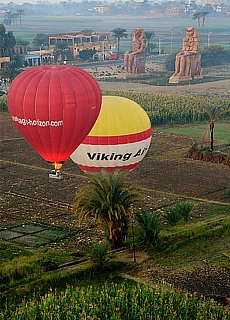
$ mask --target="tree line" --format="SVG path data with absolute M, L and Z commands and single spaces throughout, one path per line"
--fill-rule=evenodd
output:
M 25 67 L 22 55 L 15 52 L 15 44 L 28 46 L 29 42 L 24 40 L 17 39 L 16 40 L 12 31 L 6 31 L 4 24 L 0 24 L 0 57 L 10 57 L 11 62 L 5 64 L 5 68 L 1 70 L 1 77 L 9 78 L 11 82 L 13 79 L 20 71 L 19 69 Z M 211 45 L 203 48 L 201 51 L 201 66 L 205 67 L 217 65 L 230 61 L 230 51 L 219 45 Z M 59 42 L 54 48 L 54 57 L 57 62 L 59 58 L 61 61 L 68 60 L 73 60 L 74 58 L 72 53 L 66 42 Z M 49 41 L 48 34 L 39 33 L 32 41 L 33 46 L 38 50 L 41 48 L 49 48 Z M 117 55 L 120 56 L 120 45 L 121 39 L 130 37 L 125 28 L 116 28 L 111 31 L 112 37 L 117 40 Z M 156 47 L 156 44 L 150 42 L 156 37 L 154 31 L 145 31 L 146 43 L 146 54 L 150 54 L 152 49 Z M 177 53 L 169 54 L 165 59 L 165 66 L 168 71 L 174 71 L 175 63 L 175 57 Z M 90 60 L 97 51 L 89 49 L 88 50 L 84 50 L 79 53 L 79 57 L 84 60 Z M 81 31 L 86 31 L 86 29 Z

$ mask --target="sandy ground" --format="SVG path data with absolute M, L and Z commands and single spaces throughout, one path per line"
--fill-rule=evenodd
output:
M 121 80 L 119 81 L 110 82 L 102 81 L 106 78 L 111 78 L 116 79 L 117 75 L 123 72 L 122 65 L 114 65 L 103 67 L 96 67 L 86 68 L 86 70 L 96 78 L 102 90 L 110 90 L 144 92 L 149 92 L 155 94 L 168 94 L 191 95 L 195 95 L 211 97 L 217 97 L 230 98 L 230 64 L 206 68 L 203 71 L 203 75 L 207 77 L 212 77 L 212 82 L 193 84 L 191 80 L 190 85 L 186 85 L 178 84 L 180 85 L 160 86 L 156 86 L 144 84 L 136 83 L 128 83 Z M 146 63 L 146 71 L 152 73 L 161 71 L 165 71 L 164 62 L 163 61 L 159 62 L 152 62 Z M 225 80 L 215 81 L 219 76 L 226 78 Z
M 134 83 L 112 82 L 107 82 L 99 81 L 99 84 L 102 90 L 128 91 L 143 92 L 147 92 L 155 94 L 169 94 L 192 95 L 207 95 L 212 94 L 212 96 L 217 96 L 222 95 L 221 96 L 226 98 L 230 98 L 230 78 L 225 80 L 217 81 L 210 83 L 205 83 L 181 86 L 177 85 L 173 86 L 155 86 L 143 84 Z

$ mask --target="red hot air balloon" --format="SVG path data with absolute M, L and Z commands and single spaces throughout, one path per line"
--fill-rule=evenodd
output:
M 87 135 L 93 126 L 97 118 L 100 111 L 102 98 L 100 87 L 94 78 L 84 70 L 75 67 L 65 66 L 41 66 L 35 67 L 23 72 L 15 78 L 11 85 L 8 96 L 8 108 L 15 125 L 21 133 L 35 150 L 47 161 L 55 165 L 56 172 L 60 169 L 62 165 Z

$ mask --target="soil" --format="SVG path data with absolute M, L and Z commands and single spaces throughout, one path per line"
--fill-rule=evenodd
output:
M 49 244 L 49 247 L 76 248 L 80 250 L 89 247 L 94 243 L 103 239 L 104 235 L 100 229 L 95 227 L 93 220 L 78 227 L 77 218 L 71 214 L 71 209 L 77 189 L 87 182 L 87 177 L 69 158 L 63 166 L 63 180 L 49 179 L 48 174 L 51 168 L 28 144 L 15 127 L 8 113 L 1 113 L 1 188 L 2 192 L 1 199 L 0 229 L 29 222 L 36 222 L 59 226 L 76 231 L 75 236 L 58 243 Z M 191 146 L 192 138 L 163 133 L 157 127 L 154 132 L 150 149 L 147 155 L 137 168 L 127 174 L 127 179 L 140 188 L 143 198 L 142 206 L 160 210 L 177 202 L 187 199 L 195 199 L 205 202 L 218 203 L 223 202 L 222 196 L 224 191 L 229 184 L 230 178 L 230 167 L 225 165 L 187 159 L 180 156 Z M 207 271 L 207 268 L 176 272 L 162 268 L 157 269 L 151 267 L 151 261 L 143 262 L 138 264 L 137 275 L 145 278 L 147 283 L 163 279 L 183 289 L 195 291 L 206 296 L 229 297 L 230 284 L 225 279 L 230 279 L 228 270 L 223 269 L 219 270 L 212 265 Z M 137 85 L 134 90 L 138 91 L 141 87 Z M 99 84 L 104 88 L 104 83 Z

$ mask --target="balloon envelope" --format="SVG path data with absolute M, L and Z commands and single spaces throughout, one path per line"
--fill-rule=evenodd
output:
M 11 85 L 8 96 L 8 107 L 13 120 L 16 126 L 21 133 L 31 145 L 46 161 L 54 163 L 63 163 L 71 154 L 89 133 L 97 118 L 101 107 L 101 91 L 96 81 L 90 74 L 83 70 L 75 67 L 65 66 L 41 66 L 31 68 L 17 76 Z
M 129 99 L 117 96 L 102 96 L 102 105 L 100 113 L 96 122 L 89 134 L 72 154 L 71 159 L 84 171 L 100 171 L 102 168 L 113 172 L 116 168 L 123 170 L 130 170 L 136 167 L 145 156 L 150 145 L 152 133 L 151 124 L 148 116 L 142 107 L 135 102 Z

